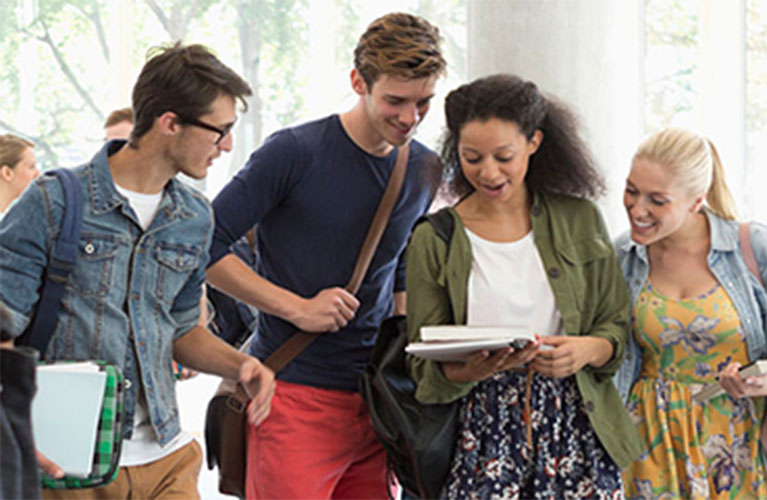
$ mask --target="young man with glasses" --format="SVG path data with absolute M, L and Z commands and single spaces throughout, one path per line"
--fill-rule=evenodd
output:
M 359 376 L 370 355 L 379 323 L 395 310 L 404 312 L 404 264 L 400 259 L 413 223 L 428 208 L 432 195 L 424 180 L 424 164 L 437 156 L 412 138 L 429 108 L 436 81 L 445 70 L 438 29 L 419 17 L 395 12 L 372 22 L 355 48 L 351 84 L 359 101 L 347 112 L 276 132 L 252 155 L 247 164 L 213 201 L 216 223 L 207 280 L 215 286 L 262 311 L 250 353 L 264 360 L 298 330 L 323 333 L 277 375 L 278 380 L 270 417 L 259 426 L 248 427 L 247 498 L 387 498 L 386 454 L 372 432 L 367 409 L 358 391 Z M 406 176 L 399 200 L 356 297 L 340 287 L 348 281 L 395 162 L 398 149 L 408 143 L 410 151 Z M 229 251 L 230 245 L 258 222 L 259 274 L 255 273 Z
M 197 479 L 201 465 L 201 450 L 192 436 L 180 429 L 171 364 L 173 358 L 189 368 L 241 380 L 253 396 L 247 414 L 255 424 L 266 418 L 274 385 L 273 374 L 255 358 L 238 352 L 199 325 L 201 291 L 213 228 L 212 210 L 204 196 L 174 178 L 179 171 L 195 179 L 204 178 L 214 159 L 232 147 L 231 129 L 236 119 L 236 103 L 252 93 L 248 84 L 201 45 L 176 45 L 158 52 L 146 63 L 133 90 L 134 125 L 129 141 L 109 140 L 91 162 L 75 169 L 83 194 L 83 226 L 78 257 L 68 281 L 55 331 L 46 353 L 46 361 L 101 359 L 120 366 L 126 379 L 124 436 L 118 476 L 114 482 L 102 488 L 73 490 L 44 490 L 44 498 L 198 498 Z M 51 244 L 60 230 L 63 207 L 62 190 L 56 178 L 44 177 L 29 188 L 0 224 L 0 309 L 11 318 L 2 324 L 3 337 L 20 335 L 33 315 Z M 51 475 L 61 475 L 57 467 L 41 459 L 41 466 Z

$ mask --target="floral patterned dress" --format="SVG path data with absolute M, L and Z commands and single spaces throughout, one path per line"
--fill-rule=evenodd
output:
M 718 285 L 705 294 L 694 299 L 674 300 L 663 296 L 648 282 L 635 303 L 633 330 L 640 347 L 642 358 L 641 373 L 630 394 L 628 408 L 648 446 L 648 450 L 623 473 L 627 497 L 659 499 L 674 498 L 767 498 L 764 463 L 759 448 L 759 428 L 765 412 L 765 398 L 749 398 L 735 399 L 724 393 L 703 403 L 693 402 L 692 395 L 706 383 L 714 382 L 717 374 L 730 362 L 749 363 L 747 348 L 737 312 L 723 288 Z

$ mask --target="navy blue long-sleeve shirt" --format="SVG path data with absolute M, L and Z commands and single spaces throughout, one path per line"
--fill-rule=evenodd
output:
M 371 155 L 357 146 L 345 132 L 337 115 L 279 131 L 271 136 L 253 153 L 245 166 L 213 201 L 216 223 L 211 252 L 211 265 L 230 252 L 230 246 L 258 222 L 259 274 L 275 284 L 308 299 L 326 288 L 345 285 L 350 278 L 358 255 L 396 160 L 396 149 L 383 158 Z M 394 293 L 405 289 L 404 262 L 400 259 L 414 222 L 428 207 L 432 195 L 425 176 L 426 161 L 436 161 L 436 155 L 420 143 L 412 140 L 405 182 L 389 223 L 357 295 L 361 304 L 354 319 L 338 332 L 324 334 L 276 376 L 281 380 L 318 387 L 358 391 L 358 377 L 369 357 L 380 322 L 392 313 Z M 273 315 L 261 314 L 259 318 L 258 333 L 250 353 L 263 360 L 297 331 L 295 326 Z

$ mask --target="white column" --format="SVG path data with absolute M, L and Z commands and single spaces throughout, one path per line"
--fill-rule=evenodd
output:
M 746 187 L 745 134 L 745 7 L 744 0 L 705 0 L 700 4 L 699 23 L 700 42 L 698 47 L 700 67 L 695 84 L 699 91 L 695 107 L 698 111 L 695 124 L 691 125 L 696 131 L 710 138 L 716 146 L 727 174 L 726 180 L 733 193 L 742 193 Z M 739 209 L 744 209 L 743 203 L 739 203 Z
M 507 72 L 535 82 L 541 89 L 558 97 L 570 105 L 582 119 L 584 134 L 607 180 L 609 194 L 600 201 L 609 226 L 614 235 L 628 226 L 622 207 L 622 191 L 632 155 L 642 135 L 641 113 L 642 1 L 636 0 L 468 0 L 469 9 L 468 16 L 468 73 L 470 79 L 494 73 Z
M 330 107 L 337 102 L 341 93 L 339 89 L 339 82 L 349 81 L 335 71 L 334 45 L 335 15 L 333 0 L 311 0 L 309 4 L 309 55 L 305 74 L 311 75 L 307 95 L 306 115 L 313 119 L 339 110 Z
M 110 9 L 110 18 L 114 19 L 117 24 L 116 42 L 113 46 L 114 50 L 113 55 L 112 71 L 117 76 L 116 97 L 115 108 L 130 106 L 132 101 L 132 90 L 138 75 L 138 69 L 132 65 L 131 49 L 136 44 L 136 23 L 125 21 L 137 19 L 135 2 L 116 0 L 116 9 Z

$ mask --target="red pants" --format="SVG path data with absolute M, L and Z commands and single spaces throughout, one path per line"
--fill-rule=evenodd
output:
M 388 497 L 386 474 L 386 455 L 372 430 L 366 405 L 359 394 L 345 391 L 324 389 L 278 381 L 268 418 L 258 427 L 248 426 L 248 467 L 246 483 L 247 499 L 384 499 Z

